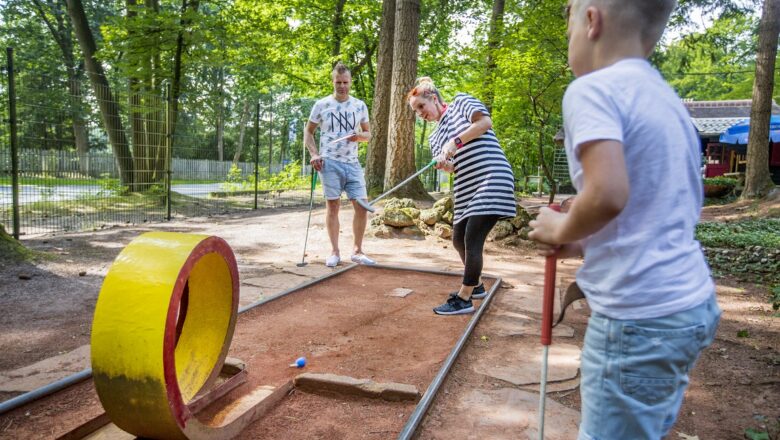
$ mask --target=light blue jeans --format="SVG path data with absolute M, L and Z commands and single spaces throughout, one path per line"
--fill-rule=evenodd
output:
M 347 163 L 329 159 L 324 159 L 322 168 L 320 172 L 320 179 L 322 183 L 324 196 L 328 200 L 336 200 L 340 198 L 342 192 L 346 192 L 347 196 L 350 200 L 367 198 L 367 194 L 364 175 L 363 171 L 359 163 Z
M 636 320 L 616 320 L 594 312 L 590 317 L 583 346 L 581 366 L 581 418 L 578 440 L 657 440 L 666 436 L 674 423 L 682 403 L 684 392 L 689 382 L 689 374 L 701 351 L 713 341 L 721 313 L 714 294 L 710 299 L 691 309 L 660 318 Z

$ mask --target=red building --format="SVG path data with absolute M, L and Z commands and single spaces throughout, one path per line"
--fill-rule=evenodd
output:
M 730 127 L 750 117 L 751 100 L 703 101 L 697 101 L 683 100 L 684 104 L 688 110 L 692 121 L 698 132 L 701 143 L 704 160 L 704 169 L 705 177 L 713 177 L 722 175 L 726 173 L 744 173 L 746 164 L 746 152 L 744 147 L 727 144 L 721 144 L 719 140 L 720 134 Z M 769 143 L 769 158 L 770 172 L 775 183 L 780 185 L 780 143 Z M 773 101 L 772 106 L 772 115 L 780 115 L 780 106 Z

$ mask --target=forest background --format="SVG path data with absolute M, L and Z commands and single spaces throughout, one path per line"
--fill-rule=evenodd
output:
M 494 127 L 519 180 L 542 171 L 549 176 L 555 148 L 553 138 L 561 127 L 561 98 L 573 78 L 567 67 L 566 23 L 562 13 L 565 1 L 443 0 L 295 0 L 273 1 L 241 0 L 135 0 L 113 1 L 71 0 L 1 0 L 0 45 L 14 48 L 15 75 L 28 104 L 18 117 L 20 121 L 35 121 L 18 126 L 24 149 L 114 152 L 125 186 L 163 179 L 151 164 L 140 174 L 139 158 L 159 158 L 165 130 L 154 127 L 168 123 L 159 103 L 165 100 L 173 110 L 172 123 L 179 135 L 171 153 L 174 157 L 237 162 L 250 159 L 249 136 L 254 118 L 258 123 L 259 163 L 284 165 L 294 160 L 304 164 L 301 132 L 313 102 L 333 91 L 329 75 L 333 64 L 340 59 L 353 69 L 353 95 L 365 101 L 371 110 L 374 139 L 359 152 L 374 196 L 421 165 L 410 159 L 424 151 L 430 128 L 395 101 L 420 75 L 433 77 L 447 100 L 462 90 L 483 100 L 492 111 Z M 702 100 L 751 99 L 755 80 L 761 10 L 775 0 L 683 0 L 675 11 L 668 32 L 650 59 L 683 99 Z M 407 191 L 412 197 L 421 190 L 412 185 Z M 777 83 L 780 72 L 775 68 L 772 75 Z

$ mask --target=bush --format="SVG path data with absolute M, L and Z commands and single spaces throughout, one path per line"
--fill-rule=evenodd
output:
M 734 188 L 738 183 L 737 179 L 718 176 L 718 177 L 707 178 L 703 179 L 703 184 L 706 185 L 721 186 L 725 186 L 730 188 Z

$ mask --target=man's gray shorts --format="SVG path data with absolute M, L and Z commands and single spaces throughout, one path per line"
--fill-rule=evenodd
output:
M 331 159 L 323 159 L 323 165 L 320 174 L 320 179 L 322 183 L 324 196 L 328 200 L 336 200 L 340 198 L 342 192 L 346 192 L 347 196 L 350 200 L 355 199 L 367 199 L 367 194 L 364 175 L 362 168 L 359 163 L 349 163 L 341 162 Z

